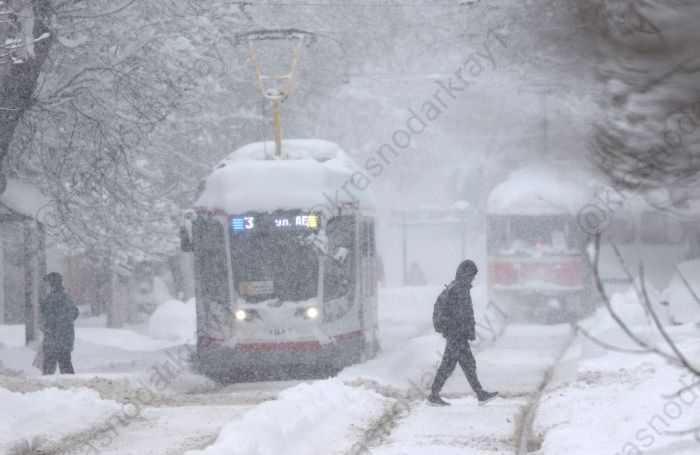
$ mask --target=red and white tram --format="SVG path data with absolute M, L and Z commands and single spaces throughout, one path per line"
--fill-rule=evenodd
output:
M 277 371 L 283 368 L 302 366 L 312 371 L 335 370 L 374 355 L 378 349 L 377 284 L 373 198 L 369 191 L 354 184 L 353 177 L 357 171 L 352 161 L 336 144 L 319 140 L 285 140 L 281 159 L 272 159 L 273 143 L 257 143 L 242 147 L 223 160 L 212 174 L 203 181 L 195 208 L 185 216 L 182 233 L 182 250 L 193 251 L 197 302 L 197 347 L 199 368 L 205 373 L 218 379 L 230 379 L 245 371 Z
M 488 290 L 490 299 L 514 320 L 526 320 L 540 322 L 558 322 L 577 319 L 591 312 L 594 307 L 595 288 L 586 249 L 591 237 L 578 225 L 577 212 L 588 203 L 589 197 L 584 176 L 576 176 L 575 172 L 567 171 L 565 166 L 532 166 L 512 173 L 508 179 L 495 187 L 489 197 L 487 215 Z

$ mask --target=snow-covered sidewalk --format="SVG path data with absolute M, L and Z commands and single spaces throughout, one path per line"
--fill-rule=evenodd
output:
M 186 303 L 171 301 L 167 301 L 156 310 L 147 325 L 121 328 L 106 328 L 104 317 L 77 320 L 75 331 L 75 349 L 72 355 L 76 372 L 102 374 L 144 371 L 149 366 L 163 361 L 163 353 L 181 346 L 194 344 L 195 336 L 194 300 Z M 3 368 L 17 372 L 24 376 L 38 376 L 42 373 L 31 365 L 37 348 L 25 346 L 24 325 L 0 325 L 0 358 Z
M 541 453 L 554 455 L 564 453 L 575 455 L 586 455 L 594 453 L 625 454 L 697 454 L 700 450 L 700 433 L 676 434 L 684 430 L 696 428 L 700 421 L 697 405 L 700 394 L 698 379 L 682 369 L 672 366 L 655 354 L 630 354 L 606 350 L 582 336 L 566 356 L 570 362 L 563 362 L 560 373 L 545 391 L 533 428 L 533 436 L 542 442 Z M 584 323 L 594 336 L 614 346 L 630 349 L 636 348 L 610 318 L 605 309 L 601 309 L 596 316 Z M 646 318 L 640 306 L 632 299 L 625 300 L 619 295 L 614 298 L 615 308 L 632 326 L 638 334 L 663 346 L 663 340 L 645 325 Z M 700 364 L 700 332 L 696 324 L 666 328 L 679 348 L 690 360 Z

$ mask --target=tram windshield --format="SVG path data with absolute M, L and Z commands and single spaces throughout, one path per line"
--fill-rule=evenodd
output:
M 538 255 L 578 255 L 585 247 L 587 239 L 583 231 L 578 227 L 574 218 L 570 216 L 558 215 L 489 215 L 488 220 L 488 249 L 490 254 L 525 256 Z
M 231 237 L 232 263 L 234 286 L 239 296 L 249 302 L 254 303 L 272 299 L 299 302 L 318 296 L 319 260 L 317 250 L 308 239 L 318 228 L 319 220 L 318 215 L 306 214 L 296 211 L 279 211 L 272 214 L 263 214 L 249 213 L 244 215 L 229 217 L 229 229 Z

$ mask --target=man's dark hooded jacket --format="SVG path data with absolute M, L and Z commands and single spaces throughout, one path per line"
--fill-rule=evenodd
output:
M 43 343 L 44 352 L 54 353 L 61 352 L 70 352 L 73 350 L 75 337 L 74 326 L 74 322 L 78 317 L 79 311 L 62 287 L 50 292 L 40 304 L 44 334 Z
M 459 266 L 454 281 L 449 285 L 447 306 L 446 304 L 447 327 L 444 334 L 446 338 L 464 338 L 468 340 L 475 340 L 475 317 L 470 292 L 472 287 L 471 280 L 475 273 L 475 267 L 473 271 L 468 267 Z

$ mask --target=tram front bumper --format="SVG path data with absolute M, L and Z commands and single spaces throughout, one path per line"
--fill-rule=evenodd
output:
M 314 368 L 321 367 L 340 367 L 350 364 L 359 359 L 364 348 L 364 335 L 350 339 L 324 344 L 314 340 L 307 341 L 239 343 L 234 346 L 220 345 L 198 346 L 197 353 L 199 369 L 208 374 L 226 374 L 234 371 L 250 370 L 263 372 L 268 370 L 272 371 L 283 368 L 298 367 Z
M 550 290 L 546 289 L 514 289 L 492 288 L 489 291 L 489 299 L 505 312 L 511 321 L 520 322 L 535 322 L 556 323 L 577 320 L 590 314 L 593 308 L 587 290 L 580 288 Z

